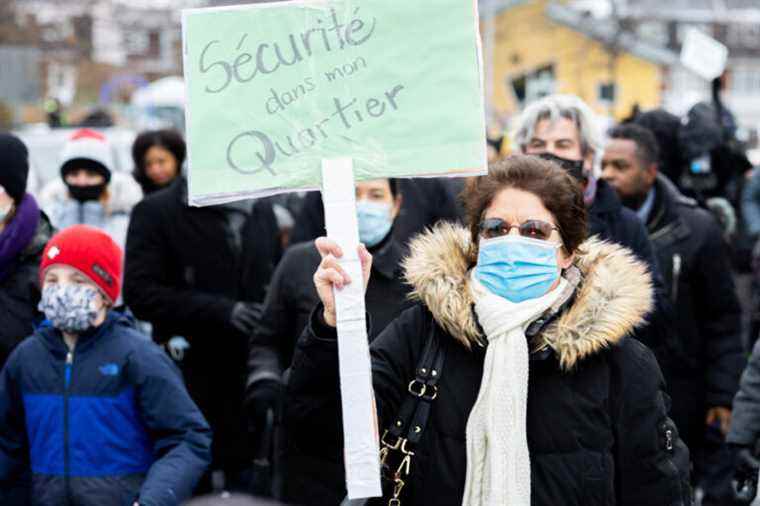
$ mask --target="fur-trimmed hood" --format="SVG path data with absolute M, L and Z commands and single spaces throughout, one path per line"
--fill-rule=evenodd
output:
M 653 286 L 648 268 L 624 247 L 591 238 L 582 245 L 574 263 L 582 275 L 572 303 L 542 331 L 539 338 L 542 346 L 548 346 L 554 350 L 563 369 L 572 369 L 579 361 L 619 341 L 636 327 L 645 323 L 645 317 L 653 308 Z M 404 261 L 405 279 L 412 287 L 411 297 L 425 304 L 438 324 L 453 337 L 467 347 L 483 341 L 473 308 L 473 301 L 469 288 L 469 272 L 476 260 L 472 250 L 469 232 L 464 227 L 448 224 L 441 224 L 431 230 L 416 237 L 410 244 L 410 254 Z

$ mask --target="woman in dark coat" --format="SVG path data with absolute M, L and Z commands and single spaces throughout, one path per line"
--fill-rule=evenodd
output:
M 32 332 L 34 319 L 38 316 L 37 306 L 40 296 L 38 276 L 38 269 L 42 250 L 52 234 L 52 227 L 47 218 L 39 209 L 34 197 L 26 192 L 28 169 L 28 154 L 25 146 L 20 139 L 10 134 L 0 134 L 0 369 L 5 363 L 7 358 L 16 345 Z
M 139 134 L 132 145 L 132 155 L 134 164 L 133 177 L 142 188 L 144 195 L 148 195 L 160 189 L 168 186 L 179 176 L 186 156 L 186 145 L 181 133 L 171 129 L 146 131 Z
M 423 396 L 432 405 L 428 421 L 416 431 L 423 433 L 406 471 L 400 467 L 403 505 L 689 505 L 688 453 L 667 413 L 668 405 L 661 373 L 651 351 L 629 336 L 653 306 L 652 282 L 646 267 L 627 248 L 593 240 L 585 241 L 585 210 L 581 193 L 569 175 L 552 163 L 519 155 L 491 165 L 489 175 L 472 181 L 464 193 L 470 230 L 445 224 L 414 240 L 404 268 L 419 303 L 401 314 L 371 344 L 373 383 L 381 432 L 397 422 L 400 408 L 420 370 L 415 370 L 429 339 L 437 338 L 446 358 L 438 376 L 436 395 Z M 324 258 L 314 278 L 321 301 L 298 344 L 289 379 L 286 420 L 297 443 L 305 451 L 342 458 L 337 348 L 332 288 L 350 282 L 336 260 L 341 250 L 331 241 L 323 237 L 316 242 Z M 362 246 L 360 250 L 366 277 L 372 258 Z

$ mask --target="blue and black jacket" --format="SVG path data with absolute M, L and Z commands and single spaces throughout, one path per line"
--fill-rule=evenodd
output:
M 138 333 L 127 318 L 112 311 L 101 326 L 80 336 L 73 353 L 69 351 L 60 332 L 49 326 L 43 326 L 14 350 L 0 376 L 0 505 L 16 501 L 31 480 L 31 502 L 36 505 L 130 506 L 137 500 L 144 506 L 176 505 L 189 496 L 210 461 L 211 434 L 207 423 L 187 392 L 179 372 L 162 350 Z

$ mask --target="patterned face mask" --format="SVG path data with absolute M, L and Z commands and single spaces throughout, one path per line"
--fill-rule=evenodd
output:
M 83 284 L 51 284 L 44 287 L 38 309 L 43 312 L 52 325 L 63 332 L 75 334 L 81 333 L 89 329 L 97 318 L 100 311 L 96 306 L 95 301 L 99 294 L 97 289 L 89 285 Z

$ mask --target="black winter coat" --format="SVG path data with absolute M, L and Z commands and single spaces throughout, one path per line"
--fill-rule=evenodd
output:
M 463 187 L 464 179 L 436 178 L 419 178 L 417 179 L 398 179 L 398 190 L 402 198 L 402 203 L 400 212 L 394 223 L 393 234 L 398 243 L 405 247 L 412 237 L 440 220 L 451 221 L 460 221 L 464 215 L 463 208 L 459 205 L 457 198 Z M 297 219 L 291 237 L 291 244 L 313 240 L 325 234 L 324 210 L 320 192 L 311 192 L 306 195 L 301 212 Z
M 313 276 L 321 261 L 320 255 L 313 242 L 296 244 L 287 250 L 274 273 L 264 305 L 261 320 L 257 330 L 250 338 L 248 369 L 248 388 L 254 387 L 259 380 L 280 380 L 283 372 L 291 362 L 295 344 L 308 323 L 311 312 L 319 300 L 313 281 Z M 390 236 L 375 248 L 370 249 L 373 259 L 372 271 L 365 298 L 365 306 L 373 321 L 371 340 L 404 310 L 412 304 L 406 299 L 410 288 L 403 283 L 401 263 L 402 255 L 401 246 Z
M 597 236 L 601 239 L 621 245 L 631 250 L 638 258 L 646 263 L 650 270 L 655 290 L 655 308 L 646 318 L 649 324 L 635 331 L 635 337 L 651 348 L 661 363 L 671 353 L 677 330 L 673 323 L 675 316 L 674 310 L 667 296 L 664 282 L 653 247 L 644 224 L 633 211 L 623 206 L 614 189 L 604 180 L 599 179 L 594 201 L 588 210 L 588 237 Z
M 19 343 L 33 332 L 33 324 L 40 314 L 37 307 L 40 298 L 39 275 L 40 258 L 46 244 L 53 233 L 53 228 L 45 214 L 41 212 L 36 232 L 30 244 L 23 250 L 10 274 L 0 282 L 0 369 L 4 365 L 11 352 Z
M 625 337 L 652 306 L 651 286 L 646 268 L 621 247 L 589 241 L 582 248 L 588 252 L 575 263 L 582 276 L 574 297 L 532 340 L 527 416 L 528 444 L 531 454 L 532 505 L 690 505 L 688 478 L 688 453 L 667 413 L 667 403 L 662 376 L 651 352 L 636 340 Z M 485 352 L 466 281 L 474 260 L 467 255 L 468 233 L 462 229 L 444 226 L 414 241 L 406 272 L 421 304 L 407 310 L 380 334 L 371 345 L 373 381 L 381 430 L 389 425 L 405 396 L 427 336 L 435 330 L 448 352 L 428 424 L 412 463 L 411 494 L 403 504 L 444 506 L 461 504 L 466 474 L 466 422 L 479 391 Z M 313 454 L 342 459 L 338 368 L 335 333 L 321 322 L 319 306 L 296 349 L 288 387 L 287 419 L 297 445 Z M 313 504 L 332 504 L 315 498 Z
M 663 366 L 673 400 L 673 416 L 688 444 L 694 443 L 703 436 L 705 412 L 709 407 L 730 407 L 745 363 L 740 333 L 741 311 L 735 290 L 727 248 L 719 225 L 711 213 L 699 207 L 694 200 L 682 196 L 671 182 L 661 176 L 654 185 L 655 201 L 646 224 L 664 277 L 667 294 L 676 311 L 678 343 L 671 347 L 673 352 Z
M 247 391 L 252 403 L 258 388 L 267 388 L 266 382 L 281 382 L 284 370 L 290 365 L 296 342 L 308 324 L 310 314 L 319 300 L 312 280 L 322 258 L 312 242 L 298 244 L 288 249 L 274 273 L 264 307 L 260 326 L 250 341 L 248 364 L 248 384 Z M 407 298 L 409 287 L 402 281 L 401 248 L 390 234 L 383 242 L 370 250 L 373 256 L 372 270 L 365 298 L 365 306 L 373 321 L 369 336 L 371 340 L 412 303 Z M 288 445 L 287 435 L 283 433 L 278 436 L 285 441 L 278 457 L 278 471 L 284 479 L 284 499 L 295 504 L 307 502 L 314 497 L 324 497 L 329 494 L 340 494 L 343 487 L 343 461 L 336 462 L 329 459 L 315 459 Z
M 601 239 L 611 241 L 621 245 L 633 251 L 636 255 L 653 269 L 657 269 L 657 264 L 652 246 L 647 235 L 645 226 L 634 212 L 623 206 L 614 189 L 605 180 L 599 179 L 597 183 L 597 191 L 594 201 L 588 210 L 588 233 L 589 237 L 596 235 Z
M 186 180 L 177 179 L 170 187 L 147 197 L 133 209 L 127 238 L 124 292 L 124 300 L 138 318 L 153 324 L 154 339 L 162 343 L 174 336 L 184 336 L 190 344 L 181 365 L 189 391 L 214 431 L 213 465 L 242 466 L 251 459 L 242 407 L 246 372 L 247 337 L 229 323 L 233 307 L 237 301 L 262 301 L 279 253 L 278 231 L 271 205 L 265 200 L 257 201 L 243 226 L 240 242 L 235 241 L 225 211 L 218 207 L 193 208 L 186 205 Z

